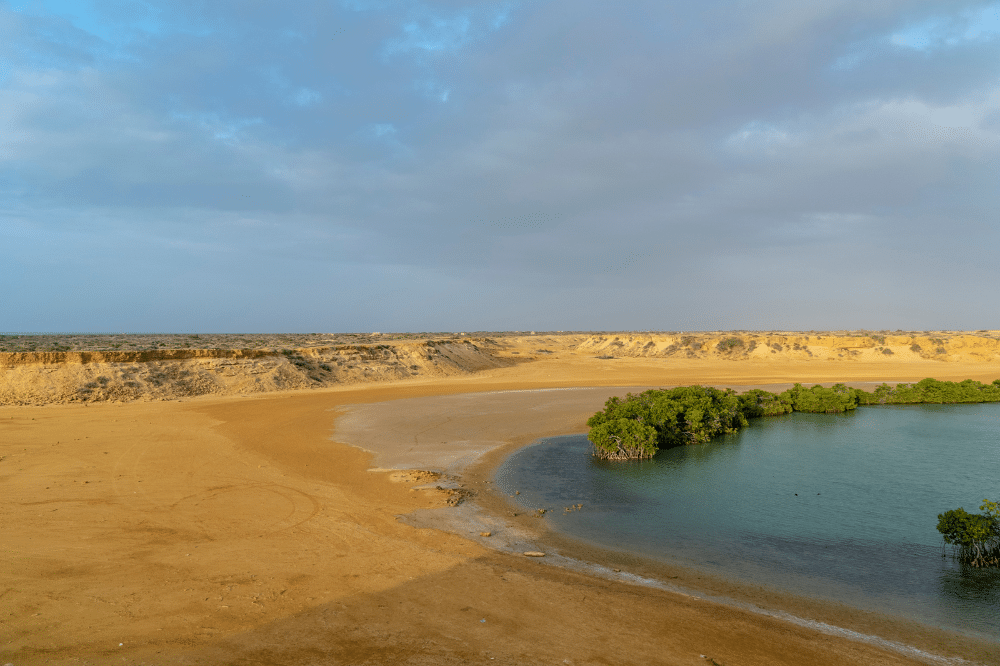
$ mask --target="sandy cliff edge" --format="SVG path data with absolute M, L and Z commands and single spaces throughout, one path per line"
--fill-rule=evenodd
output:
M 953 377 L 959 370 L 1000 362 L 1000 332 L 939 332 L 923 334 L 730 333 L 622 334 L 548 334 L 491 338 L 460 336 L 415 340 L 388 340 L 379 344 L 321 345 L 285 349 L 257 348 L 32 351 L 0 352 L 0 405 L 29 405 L 183 399 L 206 395 L 251 395 L 293 390 L 317 389 L 402 380 L 423 380 L 465 376 L 531 361 L 594 358 L 612 363 L 635 359 L 688 368 L 727 360 L 736 377 L 746 370 L 740 364 L 754 364 L 754 374 L 765 375 L 770 367 L 780 382 L 783 365 L 824 361 L 832 366 L 823 376 L 834 376 L 843 363 L 852 375 L 866 365 L 876 369 L 866 376 L 878 376 L 878 368 L 925 367 L 922 376 Z M 217 336 L 220 344 L 232 344 L 222 336 Z

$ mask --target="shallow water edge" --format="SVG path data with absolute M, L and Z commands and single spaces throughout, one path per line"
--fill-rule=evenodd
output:
M 777 617 L 817 629 L 827 626 L 876 640 L 889 641 L 933 655 L 957 655 L 978 663 L 998 663 L 995 644 L 930 627 L 902 618 L 864 611 L 824 600 L 791 595 L 760 586 L 742 584 L 671 563 L 656 562 L 631 553 L 616 551 L 566 537 L 549 529 L 544 518 L 533 518 L 494 487 L 495 470 L 513 453 L 545 437 L 580 431 L 587 417 L 602 406 L 608 396 L 648 388 L 634 386 L 465 394 L 450 397 L 395 400 L 376 410 L 373 405 L 363 406 L 360 422 L 378 421 L 379 441 L 366 441 L 361 447 L 370 450 L 385 443 L 389 448 L 375 452 L 378 468 L 422 468 L 456 472 L 460 484 L 479 493 L 472 501 L 455 508 L 423 510 L 402 518 L 406 523 L 450 531 L 502 552 L 519 553 L 529 549 L 547 552 L 544 562 L 575 569 L 630 585 L 673 586 L 683 593 Z M 458 454 L 444 455 L 439 446 L 446 440 L 461 445 Z M 470 428 L 461 422 L 468 414 L 479 414 L 476 428 Z M 339 418 L 336 439 L 354 444 L 353 438 L 342 433 Z M 405 461 L 392 460 L 396 451 L 406 452 Z M 760 384 L 771 391 L 788 385 Z M 424 441 L 433 444 L 423 455 L 420 448 Z M 493 531 L 492 538 L 479 537 L 479 531 Z M 468 440 L 470 430 L 483 439 Z M 451 464 L 460 461 L 460 471 Z
M 923 624 L 907 618 L 857 608 L 827 599 L 796 595 L 777 589 L 719 576 L 672 562 L 666 562 L 623 550 L 617 550 L 555 531 L 508 495 L 496 492 L 495 474 L 508 457 L 523 447 L 490 454 L 463 477 L 473 484 L 492 488 L 474 499 L 472 506 L 459 507 L 466 515 L 457 522 L 452 516 L 450 531 L 468 536 L 480 525 L 508 524 L 516 540 L 499 544 L 480 539 L 487 547 L 514 554 L 524 549 L 536 549 L 547 553 L 546 563 L 575 570 L 622 583 L 658 589 L 782 620 L 832 636 L 839 636 L 881 647 L 929 663 L 957 663 L 1000 664 L 1000 643 Z M 422 520 L 423 526 L 434 526 Z
M 942 555 L 942 540 L 935 528 L 936 513 L 994 493 L 995 481 L 992 471 L 1000 435 L 1000 405 L 939 405 L 864 409 L 845 416 L 798 414 L 770 419 L 704 445 L 669 448 L 647 461 L 609 462 L 590 457 L 591 444 L 582 435 L 548 438 L 509 457 L 497 474 L 499 485 L 525 507 L 555 509 L 545 516 L 557 531 L 580 540 L 626 550 L 724 577 L 893 615 L 991 641 L 1000 634 L 1000 570 L 966 567 Z

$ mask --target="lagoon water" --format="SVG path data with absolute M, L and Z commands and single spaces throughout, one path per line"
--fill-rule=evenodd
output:
M 555 530 L 613 549 L 621 549 L 793 593 L 837 601 L 1000 642 L 1000 570 L 967 568 L 942 555 L 942 540 L 935 528 L 938 513 L 960 506 L 976 514 L 983 498 L 1000 499 L 1000 404 L 865 407 L 844 415 L 797 414 L 752 420 L 750 427 L 705 445 L 672 448 L 647 461 L 608 462 L 595 459 L 584 435 L 549 438 L 516 453 L 497 471 L 498 486 L 529 508 L 547 508 Z M 582 502 L 583 510 L 564 512 L 564 508 Z

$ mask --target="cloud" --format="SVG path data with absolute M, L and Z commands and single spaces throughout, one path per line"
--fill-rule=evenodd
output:
M 188 329 L 417 330 L 505 328 L 745 328 L 747 319 L 789 327 L 980 328 L 981 308 L 959 308 L 943 297 L 893 309 L 879 303 L 913 301 L 914 287 L 935 295 L 967 278 L 995 282 L 986 249 L 995 245 L 1000 86 L 994 73 L 1000 38 L 992 23 L 997 3 L 928 1 L 703 3 L 487 2 L 195 3 L 95 3 L 81 15 L 53 2 L 34 14 L 0 3 L 0 48 L 9 66 L 0 76 L 0 199 L 9 202 L 0 230 L 20 245 L 9 254 L 22 271 L 42 260 L 44 243 L 53 277 L 28 282 L 25 300 L 65 304 L 58 265 L 80 290 L 114 279 L 121 301 L 140 305 L 149 293 Z M 0 310 L 26 328 L 109 328 L 111 308 L 31 308 L 26 302 Z M 312 312 L 307 295 L 288 296 L 298 281 L 327 289 L 329 318 L 291 312 L 292 303 Z M 821 296 L 829 283 L 858 298 L 856 308 Z M 214 295 L 177 296 L 197 283 L 218 285 Z M 142 308 L 133 329 L 168 320 Z M 250 288 L 259 294 L 254 310 L 221 302 L 247 300 Z M 759 300 L 768 314 L 750 313 L 745 305 Z
M 1000 33 L 1000 3 L 992 3 L 984 7 L 969 8 L 963 11 L 935 14 L 927 18 L 905 24 L 889 36 L 889 41 L 896 46 L 926 52 L 942 49 L 957 47 L 971 41 L 989 40 Z

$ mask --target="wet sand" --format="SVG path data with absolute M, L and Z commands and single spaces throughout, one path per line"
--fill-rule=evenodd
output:
M 584 431 L 583 421 L 608 397 L 600 391 L 497 392 L 555 388 L 834 381 L 913 380 L 928 376 L 990 380 L 1000 375 L 995 367 L 924 364 L 895 367 L 805 363 L 761 366 L 752 373 L 729 362 L 693 367 L 643 359 L 617 359 L 613 368 L 584 359 L 554 358 L 466 377 L 246 398 L 209 398 L 180 402 L 0 408 L 0 475 L 5 499 L 0 506 L 5 535 L 0 561 L 0 661 L 16 664 L 383 664 L 552 664 L 795 664 L 922 663 L 912 656 L 734 607 L 639 584 L 628 575 L 647 576 L 689 589 L 777 608 L 941 654 L 998 664 L 991 645 L 830 605 L 737 586 L 562 540 L 544 530 L 544 519 L 507 515 L 513 509 L 489 489 L 491 470 L 509 452 L 542 436 Z M 368 471 L 401 466 L 462 474 L 453 483 L 478 492 L 473 501 L 451 508 L 448 484 L 425 476 Z M 558 555 L 622 570 L 618 580 L 547 563 Z M 398 459 L 344 444 L 348 428 L 369 438 L 355 442 L 374 452 L 379 442 L 395 442 Z M 512 533 L 510 552 L 493 549 L 493 537 L 479 537 L 478 526 Z M 441 442 L 461 442 L 466 453 L 428 465 Z M 521 545 L 546 549 L 547 558 L 528 558 L 516 553 Z M 429 526 L 446 524 L 445 515 L 464 536 Z

